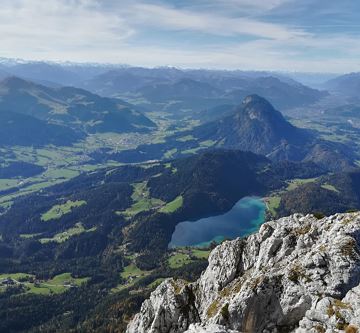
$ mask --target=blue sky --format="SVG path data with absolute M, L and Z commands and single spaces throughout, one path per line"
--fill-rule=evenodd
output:
M 213 68 L 323 72 L 341 72 L 360 71 L 360 1 L 356 0 L 217 0 L 117 0 L 1 0 L 0 14 L 1 56 L 40 60 L 118 63 L 146 66 L 172 66 L 192 68 Z

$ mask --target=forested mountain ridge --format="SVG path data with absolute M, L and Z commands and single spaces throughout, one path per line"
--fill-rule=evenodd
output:
M 330 174 L 304 184 L 284 193 L 281 197 L 281 202 L 279 206 L 278 213 L 281 217 L 298 212 L 306 214 L 312 212 L 317 212 L 321 214 L 330 215 L 338 212 L 341 213 L 360 209 L 360 174 L 359 170 L 354 170 L 349 172 Z
M 0 129 L 3 138 L 2 144 L 37 145 L 56 144 L 68 145 L 83 137 L 88 133 L 118 132 L 119 133 L 148 131 L 156 127 L 154 123 L 140 112 L 134 106 L 120 100 L 100 97 L 84 90 L 70 87 L 52 88 L 14 77 L 9 77 L 0 82 L 0 115 L 4 121 L 8 123 L 9 127 Z M 28 123 L 28 128 L 24 127 Z
M 175 276 L 194 279 L 204 267 L 203 252 L 192 254 L 187 265 L 182 268 L 169 263 L 171 256 L 167 247 L 176 224 L 182 221 L 219 213 L 229 210 L 240 197 L 251 195 L 263 195 L 286 185 L 286 179 L 300 176 L 309 177 L 317 176 L 323 172 L 313 165 L 292 163 L 284 164 L 272 164 L 267 158 L 248 152 L 219 150 L 198 155 L 189 158 L 145 165 L 113 167 L 101 171 L 85 173 L 72 180 L 15 200 L 12 206 L 0 216 L 0 276 L 18 278 L 18 272 L 24 272 L 31 276 L 31 280 L 26 279 L 6 294 L 0 294 L 0 330 L 15 331 L 32 329 L 36 332 L 43 325 L 51 331 L 63 317 L 64 312 L 69 313 L 66 325 L 61 328 L 66 331 L 80 324 L 85 330 L 92 326 L 100 328 L 108 322 L 104 316 L 98 323 L 92 314 L 112 310 L 108 307 L 121 308 L 114 325 L 125 328 L 127 316 L 133 312 L 150 289 L 149 285 L 160 277 Z M 65 286 L 59 291 L 51 284 L 65 274 L 76 283 L 88 283 L 81 287 L 68 290 Z M 38 299 L 31 313 L 24 310 L 29 304 L 33 304 Z M 45 289 L 46 295 L 38 296 L 32 294 Z M 134 281 L 129 278 L 128 274 L 138 276 Z M 81 313 L 74 311 L 81 303 Z M 140 288 L 139 294 L 128 294 Z M 32 286 L 37 279 L 40 287 Z M 136 268 L 140 273 L 128 273 Z M 34 318 L 32 312 L 43 315 Z M 47 287 L 54 291 L 49 294 Z M 83 296 L 89 295 L 85 302 Z M 5 314 L 12 313 L 10 317 Z

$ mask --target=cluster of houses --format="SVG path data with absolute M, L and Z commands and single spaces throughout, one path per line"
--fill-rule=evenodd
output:
M 0 286 L 6 287 L 13 286 L 19 283 L 19 282 L 9 277 L 1 279 L 0 280 Z
M 22 285 L 22 282 L 17 280 L 10 277 L 5 277 L 7 278 L 0 278 L 0 288 L 5 288 L 9 287 Z M 41 283 L 40 281 L 33 278 L 30 278 L 26 281 L 34 284 L 34 287 L 41 287 Z M 63 286 L 69 288 L 74 288 L 78 286 L 72 281 L 64 281 Z

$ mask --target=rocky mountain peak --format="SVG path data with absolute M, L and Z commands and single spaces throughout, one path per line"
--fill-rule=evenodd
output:
M 248 95 L 243 101 L 241 107 L 242 111 L 252 120 L 256 119 L 260 121 L 270 122 L 269 126 L 270 125 L 276 125 L 275 122 L 286 123 L 286 121 L 283 117 L 281 113 L 275 110 L 273 106 L 265 99 L 257 95 Z
M 311 215 L 295 215 L 266 223 L 260 228 L 259 232 L 244 239 L 239 239 L 224 242 L 213 250 L 209 258 L 209 265 L 198 281 L 189 284 L 185 281 L 170 279 L 163 282 L 143 304 L 141 310 L 128 326 L 127 333 L 178 333 L 186 332 L 223 333 L 241 332 L 245 333 L 270 332 L 293 332 L 297 333 L 314 332 L 358 332 L 360 328 L 360 213 L 347 213 L 318 219 Z
M 271 107 L 272 108 L 273 108 L 269 102 L 264 98 L 256 94 L 251 94 L 253 95 L 248 95 L 248 96 L 244 98 L 243 103 L 242 101 L 243 106 L 250 106 L 253 104 L 258 103 L 266 105 Z
M 14 76 L 9 76 L 1 81 L 0 84 L 0 85 L 9 89 L 26 89 L 32 87 L 34 84 L 21 78 Z

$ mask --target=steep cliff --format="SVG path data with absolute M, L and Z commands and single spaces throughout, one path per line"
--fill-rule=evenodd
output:
M 247 238 L 224 242 L 210 253 L 208 268 L 195 283 L 171 279 L 164 281 L 143 304 L 141 310 L 128 326 L 127 333 L 173 333 L 188 332 L 220 333 L 245 332 L 253 333 L 262 332 L 315 332 L 360 332 L 360 257 L 359 253 L 360 235 L 360 213 L 336 214 L 319 220 L 311 215 L 303 216 L 298 214 L 264 224 L 258 233 Z

